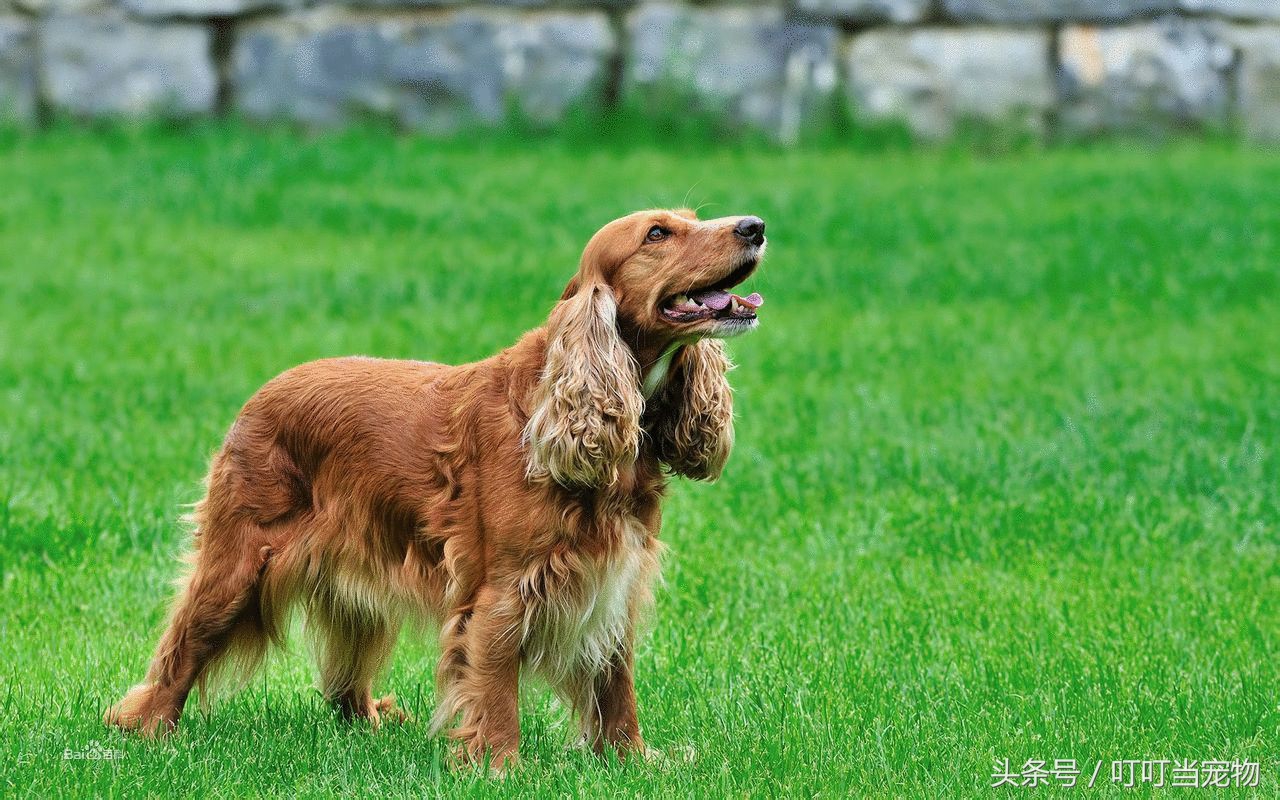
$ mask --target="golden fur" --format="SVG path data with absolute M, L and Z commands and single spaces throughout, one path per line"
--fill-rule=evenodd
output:
M 522 669 L 542 677 L 576 710 L 586 741 L 597 750 L 642 748 L 632 677 L 633 638 L 659 568 L 660 505 L 667 471 L 703 480 L 718 477 L 732 446 L 732 401 L 721 338 L 753 326 L 712 319 L 674 323 L 662 310 L 666 298 L 715 284 L 722 288 L 748 276 L 763 252 L 763 222 L 752 240 L 743 237 L 740 217 L 703 221 L 683 210 L 639 212 L 611 223 L 591 238 L 576 274 L 546 323 L 492 358 L 462 366 L 365 358 L 326 359 L 293 368 L 269 382 L 247 402 L 210 465 L 206 496 L 195 506 L 190 565 L 146 678 L 105 714 L 105 722 L 156 736 L 176 727 L 190 690 L 222 668 L 248 677 L 272 643 L 283 644 L 291 609 L 301 608 L 316 639 L 321 689 L 345 715 L 373 722 L 404 716 L 390 696 L 375 700 L 371 685 L 391 654 L 403 619 L 433 619 L 441 631 L 434 729 L 449 728 L 465 757 L 505 764 L 514 758 L 518 747 L 517 682 Z

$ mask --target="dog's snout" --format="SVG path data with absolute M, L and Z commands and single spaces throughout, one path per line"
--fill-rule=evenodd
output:
M 765 223 L 761 218 L 754 216 L 748 216 L 741 219 L 736 225 L 734 231 L 737 236 L 757 246 L 763 244 L 764 240 Z

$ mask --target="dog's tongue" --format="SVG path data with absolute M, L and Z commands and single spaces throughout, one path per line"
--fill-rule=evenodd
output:
M 763 297 L 758 293 L 753 293 L 745 298 L 723 290 L 711 289 L 691 295 L 694 300 L 703 305 L 719 312 L 729 306 L 732 300 L 736 298 L 739 305 L 754 309 L 763 305 Z

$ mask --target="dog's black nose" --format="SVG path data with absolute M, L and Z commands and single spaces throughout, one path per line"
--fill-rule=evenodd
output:
M 740 220 L 735 227 L 735 234 L 739 237 L 752 243 L 758 246 L 764 243 L 765 222 L 761 218 L 754 216 L 747 216 Z

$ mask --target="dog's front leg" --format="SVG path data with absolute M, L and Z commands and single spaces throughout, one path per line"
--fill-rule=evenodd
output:
M 467 762 L 480 763 L 488 757 L 491 768 L 499 771 L 515 765 L 519 742 L 518 697 L 522 612 L 523 607 L 518 597 L 485 586 L 480 592 L 465 630 L 466 663 L 456 687 L 460 694 L 462 722 L 451 735 L 461 743 L 461 755 Z

